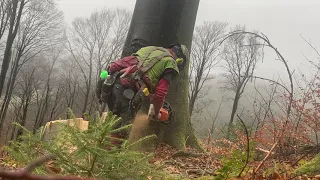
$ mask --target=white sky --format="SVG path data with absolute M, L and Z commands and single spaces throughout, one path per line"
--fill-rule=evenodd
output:
M 200 0 L 200 4 L 196 24 L 200 24 L 204 21 L 221 21 L 228 22 L 230 25 L 243 24 L 247 26 L 249 30 L 258 30 L 268 36 L 270 40 L 278 49 L 288 61 L 289 65 L 295 69 L 300 69 L 308 74 L 307 65 L 303 54 L 309 57 L 315 59 L 310 48 L 304 42 L 300 36 L 301 34 L 307 39 L 311 40 L 313 45 L 320 50 L 320 41 L 319 37 L 320 29 L 320 0 Z M 112 8 L 124 8 L 133 11 L 135 4 L 135 0 L 59 0 L 58 3 L 61 9 L 65 14 L 66 21 L 70 23 L 74 17 L 80 16 L 85 17 L 95 10 L 103 7 Z M 285 71 L 281 63 L 275 60 L 275 54 L 267 51 L 263 65 L 259 63 L 259 67 L 257 71 L 258 75 L 271 78 L 277 74 L 286 75 L 280 71 Z

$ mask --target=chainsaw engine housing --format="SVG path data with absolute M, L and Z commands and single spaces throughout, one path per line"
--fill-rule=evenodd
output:
M 169 103 L 165 101 L 162 107 L 163 109 L 167 110 L 168 114 L 167 120 L 165 121 L 160 121 L 163 123 L 167 124 L 171 122 L 174 118 L 174 113 L 173 109 Z

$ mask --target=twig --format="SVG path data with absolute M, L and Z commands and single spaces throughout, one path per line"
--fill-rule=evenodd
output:
M 201 156 L 204 154 L 200 153 L 196 153 L 183 151 L 179 151 L 175 153 L 170 157 L 174 158 L 181 157 L 192 157 L 196 158 Z
M 28 172 L 32 172 L 35 168 L 50 160 L 56 159 L 56 155 L 52 154 L 51 154 L 44 156 L 38 159 L 33 162 L 32 162 L 25 167 L 22 171 Z
M 73 176 L 43 176 L 31 174 L 32 171 L 37 167 L 48 161 L 56 158 L 56 156 L 52 154 L 48 154 L 50 155 L 43 156 L 27 165 L 26 167 L 20 170 L 16 171 L 0 170 L 0 178 L 5 179 L 15 179 L 34 180 L 94 180 L 96 179 L 88 178 L 84 178 Z
M 213 118 L 207 108 L 208 113 L 212 120 L 211 130 L 210 128 L 209 130 L 209 135 L 207 143 L 208 146 L 211 141 L 211 137 L 213 133 L 215 123 L 219 114 L 222 104 L 224 100 L 224 98 L 221 99 L 223 100 L 221 100 L 218 108 L 214 118 Z
M 247 166 L 249 161 L 250 150 L 250 146 L 249 142 L 250 144 L 249 138 L 249 134 L 246 126 L 241 117 L 237 114 L 237 116 L 240 121 L 244 127 L 246 133 L 247 143 L 247 150 L 246 148 L 247 153 L 246 160 L 245 164 L 239 174 L 238 177 L 240 177 L 242 173 Z
M 275 142 L 271 148 L 268 153 L 265 157 L 260 163 L 254 171 L 255 174 L 260 168 L 261 168 L 264 163 L 269 157 L 272 153 L 276 146 L 278 145 L 279 141 Z
M 320 56 L 320 54 L 318 50 L 310 43 L 312 42 L 307 41 L 300 33 L 301 38 L 315 51 L 318 56 Z
M 94 180 L 96 179 L 88 178 L 82 178 L 74 176 L 43 176 L 35 175 L 27 173 L 25 173 L 20 171 L 16 172 L 12 172 L 3 170 L 0 170 L 0 177 L 6 179 L 10 179 L 8 180 L 15 179 L 34 180 Z
M 305 157 L 310 153 L 315 150 L 315 149 L 319 147 L 319 144 L 318 144 L 312 148 L 304 154 L 297 160 L 291 165 L 294 166 L 299 162 L 299 161 Z
M 265 153 L 269 153 L 271 151 L 267 150 L 266 150 L 258 147 L 254 149 L 259 150 Z
M 263 80 L 271 82 L 280 86 L 285 89 L 289 94 L 290 92 L 287 87 L 286 87 L 280 83 L 276 81 L 266 78 L 255 76 L 250 76 L 251 78 Z
M 290 81 L 289 100 L 289 102 L 287 106 L 286 115 L 286 120 L 284 123 L 280 133 L 278 137 L 280 137 L 278 139 L 273 145 L 266 156 L 260 163 L 256 169 L 255 169 L 253 174 L 254 174 L 258 171 L 259 171 L 262 166 L 266 161 L 268 159 L 272 152 L 276 147 L 279 143 L 283 136 L 290 117 L 293 99 L 293 90 L 294 92 L 293 85 L 292 72 L 291 72 L 287 62 L 280 52 L 279 52 L 277 48 L 273 46 L 267 36 L 263 34 L 261 35 L 257 34 L 257 33 L 240 30 L 238 30 L 233 32 L 232 32 L 227 35 L 226 36 L 220 43 L 221 44 L 227 39 L 233 36 L 238 35 L 242 35 L 246 34 L 253 35 L 254 37 L 262 39 L 266 44 L 265 46 L 267 46 L 274 50 L 274 51 L 280 59 L 282 63 L 283 63 L 288 74 L 288 77 Z

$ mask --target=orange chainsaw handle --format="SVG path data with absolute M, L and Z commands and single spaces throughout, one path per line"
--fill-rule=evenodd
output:
M 169 120 L 169 114 L 168 110 L 164 109 L 166 108 L 161 108 L 160 111 L 161 116 L 159 120 L 163 122 L 165 122 Z

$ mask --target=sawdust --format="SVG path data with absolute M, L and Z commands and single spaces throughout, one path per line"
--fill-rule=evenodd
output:
M 148 126 L 150 121 L 147 114 L 142 113 L 138 113 L 136 116 L 135 120 L 133 122 L 129 136 L 129 142 L 133 142 L 143 137 L 144 135 L 144 133 Z

